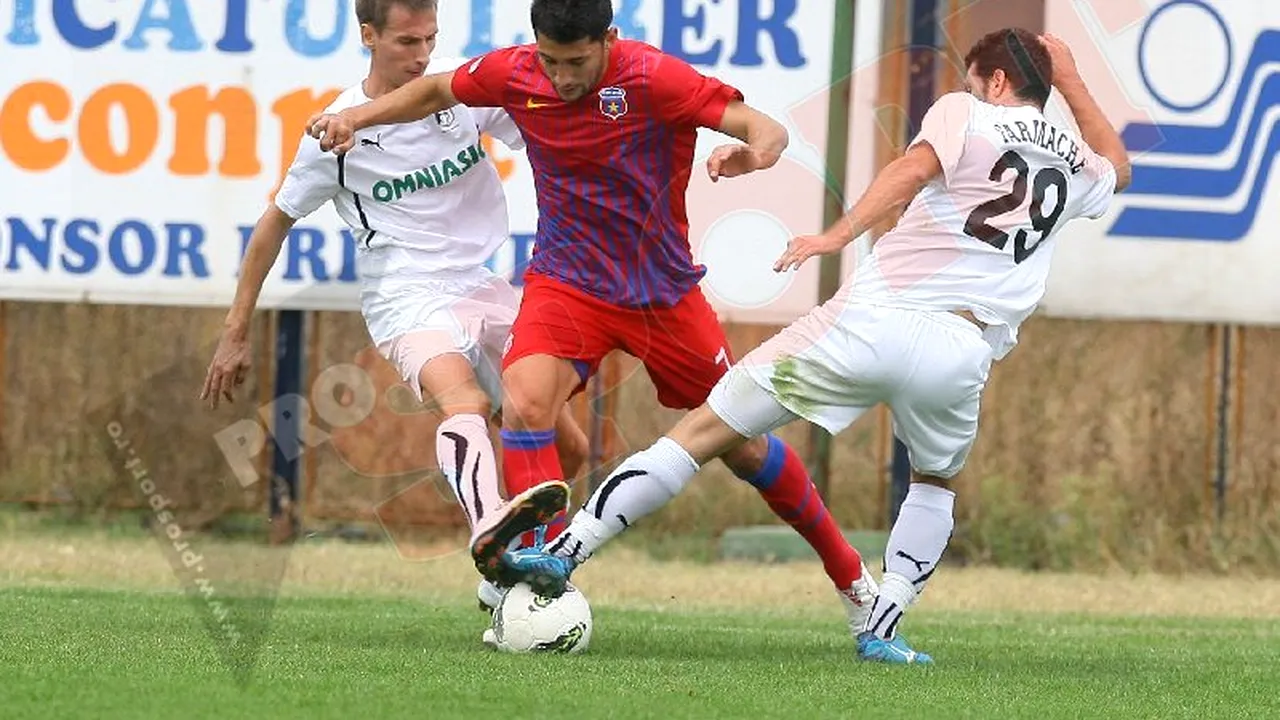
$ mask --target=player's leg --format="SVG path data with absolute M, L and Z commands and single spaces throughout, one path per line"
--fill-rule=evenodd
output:
M 563 479 L 565 475 L 557 445 L 557 425 L 563 421 L 562 412 L 570 396 L 581 389 L 608 349 L 608 339 L 587 298 L 571 288 L 548 278 L 533 276 L 528 281 L 502 362 L 502 379 L 505 393 L 503 416 L 503 473 L 508 492 L 514 493 L 546 479 Z
M 590 450 L 588 437 L 573 416 L 571 407 L 567 403 L 562 406 L 555 428 L 555 445 L 565 482 L 571 485 L 581 470 L 587 459 Z M 541 528 L 541 537 L 536 536 L 528 539 L 525 545 L 536 545 L 557 538 L 567 524 L 567 515 L 561 514 Z
M 567 506 L 569 488 L 564 483 L 550 482 L 531 488 L 507 501 L 501 495 L 489 426 L 494 397 L 480 385 L 475 369 L 476 359 L 465 354 L 474 345 L 456 330 L 430 329 L 409 333 L 384 344 L 383 352 L 406 376 L 415 379 L 420 399 L 429 400 L 440 409 L 444 418 L 437 428 L 435 442 L 438 463 L 466 516 L 471 532 L 470 547 L 479 571 L 489 579 L 495 579 L 499 556 L 510 539 L 562 512 Z
M 916 336 L 911 366 L 916 368 L 889 404 L 894 415 L 895 433 L 907 445 L 914 476 L 886 546 L 880 591 L 859 641 L 859 652 L 865 659 L 898 663 L 932 661 L 928 656 L 914 653 L 897 632 L 904 612 L 916 601 L 935 571 L 947 547 L 954 525 L 953 514 L 955 495 L 950 485 L 964 465 L 975 440 L 978 426 L 980 398 L 989 371 L 991 350 L 976 327 L 950 313 L 903 313 L 915 316 L 900 323 L 901 332 Z
M 557 541 L 547 546 L 547 551 L 567 561 L 566 574 L 592 556 L 600 547 L 644 517 L 668 503 L 684 489 L 704 464 L 745 443 L 749 437 L 761 435 L 798 419 L 755 383 L 740 373 L 729 373 L 713 392 L 709 401 L 684 417 L 664 436 L 647 449 L 631 456 L 612 472 L 575 515 L 568 528 Z
M 864 578 L 862 557 L 848 542 L 821 498 L 798 454 L 776 435 L 763 434 L 728 450 L 721 458 L 737 477 L 753 485 L 775 514 L 802 536 L 818 554 L 831 581 L 857 607 L 874 597 L 874 579 Z M 693 291 L 671 310 L 655 312 L 648 335 L 655 340 L 644 347 L 640 356 L 658 390 L 660 402 L 669 407 L 688 408 L 702 403 L 732 362 L 725 336 L 714 311 L 699 290 Z M 817 343 L 825 334 L 826 315 L 821 307 L 789 328 L 777 342 L 787 342 L 798 350 Z

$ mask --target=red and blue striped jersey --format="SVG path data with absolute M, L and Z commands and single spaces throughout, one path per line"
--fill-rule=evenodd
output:
M 619 40 L 612 45 L 604 76 L 596 89 L 572 103 L 560 99 L 542 68 L 534 44 L 494 50 L 454 72 L 451 89 L 459 102 L 471 106 L 500 106 L 508 112 L 523 135 L 534 174 L 539 214 L 535 245 L 528 272 L 553 278 L 612 304 L 625 307 L 672 306 L 697 285 L 707 270 L 694 262 L 689 242 L 685 199 L 699 127 L 719 128 L 726 106 L 743 96 L 737 89 L 698 72 L 687 63 L 640 41 Z

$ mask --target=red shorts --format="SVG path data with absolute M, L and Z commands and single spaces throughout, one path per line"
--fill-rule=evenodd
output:
M 729 346 L 715 312 L 697 286 L 672 308 L 631 309 L 612 305 L 556 280 L 532 274 L 527 277 L 522 301 L 503 360 L 504 370 L 522 357 L 544 354 L 573 361 L 583 381 L 573 392 L 580 392 L 608 353 L 619 349 L 641 360 L 657 390 L 658 400 L 664 407 L 690 410 L 701 405 L 733 361 Z

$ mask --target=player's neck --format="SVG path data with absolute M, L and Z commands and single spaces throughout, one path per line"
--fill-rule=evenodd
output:
M 362 89 L 365 95 L 371 100 L 375 99 L 396 89 L 396 86 L 382 77 L 376 70 L 371 70 L 362 84 Z

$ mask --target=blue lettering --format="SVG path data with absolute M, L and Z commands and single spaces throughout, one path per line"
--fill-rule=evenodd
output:
M 303 280 L 302 265 L 304 259 L 310 262 L 310 277 L 320 281 L 327 281 L 329 277 L 323 259 L 320 254 L 324 246 L 324 235 L 320 230 L 309 228 L 293 228 L 288 235 L 286 272 L 284 276 L 285 280 Z
M 201 49 L 203 44 L 197 35 L 191 20 L 190 11 L 185 0 L 146 0 L 132 34 L 123 42 L 123 46 L 130 50 L 147 50 L 147 45 L 143 35 L 146 31 L 159 28 L 169 29 L 171 37 L 168 48 L 174 51 L 189 52 Z M 158 2 L 163 2 L 167 10 L 165 16 L 157 16 L 154 11 Z
M 721 54 L 722 40 L 716 39 L 707 50 L 699 53 L 687 52 L 684 47 L 685 30 L 693 30 L 695 39 L 701 40 L 705 33 L 706 17 L 706 6 L 699 6 L 690 17 L 683 13 L 684 0 L 665 0 L 663 39 L 662 49 L 666 52 L 679 57 L 694 65 L 716 65 Z M 710 0 L 714 4 L 718 4 L 719 0 Z
M 50 250 L 53 230 L 57 221 L 52 218 L 46 218 L 41 221 L 44 229 L 43 237 L 38 237 L 22 220 L 15 218 L 8 218 L 10 241 L 9 258 L 6 265 L 7 270 L 17 270 L 21 269 L 17 256 L 19 247 L 25 248 L 28 255 L 38 263 L 40 267 L 46 270 L 49 268 Z
M 90 220 L 78 219 L 69 223 L 64 230 L 64 242 L 66 250 L 61 259 L 62 269 L 73 274 L 90 274 L 100 261 L 100 253 L 95 243 L 100 231 L 98 223 Z
M 247 0 L 227 0 L 227 12 L 223 37 L 216 42 L 215 47 L 222 52 L 231 53 L 243 53 L 251 51 L 254 45 L 247 35 Z
M 618 29 L 621 37 L 644 41 L 647 37 L 647 29 L 636 16 L 642 5 L 642 0 L 622 0 L 621 6 L 615 14 L 614 24 Z
M 147 270 L 155 260 L 156 252 L 156 243 L 154 234 L 142 221 L 125 221 L 115 228 L 109 239 L 109 256 L 113 264 L 118 270 L 127 275 L 139 275 Z M 126 251 L 125 238 L 130 234 L 137 239 L 137 247 L 141 256 L 136 263 L 131 263 Z
M 54 0 L 53 11 L 54 20 L 58 31 L 67 42 L 73 46 L 82 49 L 93 49 L 108 43 L 115 35 L 117 25 L 114 21 L 102 28 L 90 28 L 82 22 L 75 8 L 75 0 Z
M 347 0 L 334 0 L 335 29 L 328 38 L 317 39 L 310 36 L 307 26 L 306 12 L 308 4 L 307 0 L 288 0 L 285 16 L 285 32 L 287 41 L 293 50 L 306 57 L 324 57 L 336 51 L 344 39 L 347 21 L 348 5 Z
M 205 234 L 203 228 L 198 225 L 186 223 L 170 223 L 165 225 L 167 244 L 167 256 L 163 275 L 170 277 L 183 277 L 182 260 L 185 256 L 192 277 L 204 278 L 209 276 L 206 262 L 202 250 Z
M 349 282 L 353 283 L 357 281 L 356 262 L 357 243 L 355 237 L 350 231 L 345 229 L 341 231 L 343 243 L 343 258 L 340 273 L 337 279 L 341 282 Z
M 14 45 L 33 45 L 39 43 L 39 37 L 35 27 L 34 0 L 16 0 L 14 11 L 14 21 L 11 30 L 6 37 L 7 41 Z
M 741 66 L 761 66 L 764 62 L 759 49 L 760 35 L 766 33 L 772 37 L 779 64 L 784 67 L 792 68 L 804 66 L 807 60 L 802 55 L 798 36 L 794 30 L 787 26 L 787 22 L 793 17 L 797 8 L 797 0 L 774 0 L 772 16 L 766 18 L 760 15 L 760 0 L 741 0 L 736 51 L 730 58 L 730 63 Z
M 492 50 L 495 46 L 493 42 L 493 15 L 492 0 L 471 0 L 471 25 L 469 41 L 463 49 L 463 55 L 470 57 L 479 56 Z
M 254 228 L 252 225 L 242 225 L 237 227 L 240 237 L 240 246 L 239 261 L 234 276 L 238 278 L 240 270 L 250 242 Z

